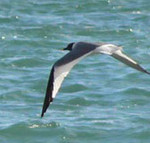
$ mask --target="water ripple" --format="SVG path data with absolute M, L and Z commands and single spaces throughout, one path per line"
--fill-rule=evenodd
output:
M 65 80 L 57 96 L 53 103 L 49 108 L 44 118 L 40 118 L 41 111 L 50 70 L 53 64 L 66 53 L 59 50 L 63 48 L 69 43 L 78 41 L 101 42 L 112 43 L 123 46 L 126 53 L 138 61 L 142 66 L 148 70 L 150 69 L 149 34 L 149 9 L 150 3 L 146 0 L 128 0 L 124 1 L 120 0 L 105 0 L 99 1 L 95 0 L 79 1 L 68 1 L 28 0 L 24 1 L 14 0 L 0 0 L 1 7 L 0 22 L 0 58 L 0 113 L 1 117 L 0 124 L 0 142 L 4 143 L 29 142 L 41 142 L 86 143 L 90 142 L 94 143 L 101 142 L 107 143 L 112 142 L 117 142 L 126 143 L 131 142 L 142 143 L 140 142 L 149 143 L 149 125 L 150 89 L 149 87 L 150 83 L 149 76 L 132 69 L 121 63 L 111 57 L 104 55 L 97 55 L 89 57 L 80 62 L 71 72 Z

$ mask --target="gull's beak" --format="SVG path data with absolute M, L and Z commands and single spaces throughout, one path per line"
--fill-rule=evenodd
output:
M 66 48 L 62 48 L 64 49 L 59 49 L 62 51 L 69 50 Z
M 59 51 L 64 51 L 64 47 L 63 49 L 59 49 Z

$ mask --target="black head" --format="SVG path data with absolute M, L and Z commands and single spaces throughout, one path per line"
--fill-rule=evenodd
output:
M 68 44 L 68 46 L 62 50 L 67 50 L 71 51 L 73 47 L 74 43 L 75 42 Z

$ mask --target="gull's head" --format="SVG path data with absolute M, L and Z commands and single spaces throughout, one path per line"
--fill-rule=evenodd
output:
M 74 43 L 69 43 L 71 44 L 68 44 L 66 48 L 62 49 L 64 50 L 67 50 L 72 51 Z

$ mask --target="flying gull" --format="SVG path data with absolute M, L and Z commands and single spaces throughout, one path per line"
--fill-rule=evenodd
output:
M 129 66 L 137 70 L 145 73 L 150 74 L 150 72 L 147 71 L 143 68 L 135 61 L 126 55 L 122 52 L 122 47 L 114 45 L 115 44 L 97 43 L 82 42 L 78 42 L 76 43 L 71 43 L 65 48 L 62 50 L 69 50 L 70 52 L 60 59 L 53 65 L 50 75 L 47 87 L 46 94 L 44 101 L 43 106 L 41 117 L 43 117 L 50 103 L 52 103 L 52 102 L 56 95 L 64 79 L 68 74 L 73 67 L 81 60 L 86 57 L 93 54 L 104 54 L 109 55 L 120 61 Z

